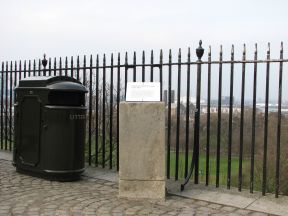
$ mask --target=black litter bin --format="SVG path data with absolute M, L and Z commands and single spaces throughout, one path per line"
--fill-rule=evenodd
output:
M 84 160 L 85 127 L 86 119 L 85 94 L 87 90 L 80 82 L 70 77 L 58 76 L 56 77 L 30 77 L 19 81 L 19 85 L 15 88 L 15 143 L 13 155 L 13 163 L 17 171 L 35 176 L 37 176 L 52 180 L 67 181 L 78 179 L 85 168 Z

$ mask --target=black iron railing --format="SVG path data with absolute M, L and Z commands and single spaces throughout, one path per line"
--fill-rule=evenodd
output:
M 31 76 L 55 76 L 61 75 L 74 77 L 82 82 L 89 90 L 87 98 L 88 111 L 86 152 L 88 164 L 102 167 L 119 168 L 119 102 L 125 98 L 125 92 L 128 81 L 158 81 L 161 85 L 161 99 L 166 100 L 167 120 L 166 124 L 167 136 L 167 177 L 188 182 L 194 170 L 194 183 L 202 182 L 208 185 L 215 181 L 216 188 L 226 183 L 228 190 L 231 186 L 238 187 L 240 192 L 243 187 L 250 188 L 251 194 L 255 189 L 255 181 L 257 185 L 256 190 L 262 190 L 263 196 L 267 191 L 274 192 L 277 198 L 279 194 L 288 194 L 288 183 L 281 180 L 282 170 L 288 171 L 287 160 L 280 160 L 288 153 L 287 144 L 286 134 L 280 132 L 287 129 L 286 124 L 288 120 L 282 110 L 283 63 L 288 63 L 288 59 L 283 59 L 283 46 L 281 42 L 280 59 L 270 59 L 270 44 L 266 60 L 257 60 L 258 52 L 256 44 L 253 60 L 246 60 L 246 47 L 244 47 L 241 60 L 234 60 L 234 47 L 232 46 L 230 60 L 223 60 L 223 51 L 221 46 L 218 60 L 212 60 L 209 46 L 207 61 L 201 61 L 204 51 L 201 41 L 195 55 L 191 55 L 190 47 L 187 53 L 187 60 L 183 61 L 181 50 L 179 50 L 177 61 L 172 62 L 172 51 L 170 50 L 166 62 L 164 62 L 162 49 L 159 53 L 159 60 L 155 63 L 153 50 L 150 56 L 150 63 L 145 63 L 145 52 L 143 51 L 140 64 L 136 60 L 137 55 L 134 51 L 132 65 L 128 61 L 128 53 L 125 54 L 124 64 L 118 54 L 115 62 L 113 53 L 110 58 L 110 64 L 106 65 L 106 55 L 101 60 L 97 54 L 96 59 L 91 55 L 88 63 L 85 55 L 82 60 L 77 56 L 75 65 L 73 56 L 69 61 L 65 58 L 63 68 L 62 59 L 45 59 L 36 61 L 2 62 L 1 69 L 1 149 L 12 150 L 13 146 L 13 102 L 14 98 L 13 89 L 21 79 Z M 270 64 L 279 64 L 278 72 L 273 71 L 273 76 L 278 75 L 278 84 L 277 117 L 269 111 Z M 257 96 L 259 64 L 266 64 L 265 99 L 264 113 L 260 112 L 257 106 Z M 247 105 L 245 93 L 247 78 L 246 73 L 253 74 L 253 93 L 252 104 Z M 235 103 L 235 74 L 241 72 L 240 91 L 240 104 Z M 229 88 L 229 102 L 224 104 L 222 100 L 223 94 L 223 84 Z M 230 83 L 223 83 L 223 71 L 228 71 L 230 75 Z M 273 168 L 267 166 L 271 151 L 275 160 Z M 214 82 L 217 86 L 217 98 L 212 100 L 213 87 Z M 176 104 L 172 103 L 175 90 L 177 93 Z M 269 116 L 276 125 L 269 125 Z M 197 100 L 191 101 L 191 95 L 195 95 Z M 253 65 L 253 69 L 247 70 L 247 65 Z M 261 177 L 259 177 L 259 163 L 261 167 Z M 228 114 L 223 112 L 224 107 L 228 109 Z M 245 139 L 249 131 L 251 138 Z M 236 65 L 241 65 L 241 69 L 237 70 Z M 215 83 L 212 75 L 218 78 Z M 162 97 L 165 90 L 167 97 Z M 198 57 L 195 62 L 190 59 Z M 270 180 L 271 172 L 275 174 Z M 271 181 L 274 189 L 270 189 Z M 213 64 L 219 67 L 213 69 Z M 204 65 L 208 70 L 203 70 Z M 195 82 L 191 81 L 196 76 Z M 239 109 L 240 113 L 233 110 Z M 259 137 L 263 137 L 263 143 Z M 275 142 L 273 139 L 276 133 Z

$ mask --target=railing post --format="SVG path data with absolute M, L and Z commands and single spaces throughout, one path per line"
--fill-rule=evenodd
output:
M 10 80 L 9 84 L 10 82 L 9 97 L 10 97 L 9 100 L 9 138 L 8 136 L 9 142 L 9 149 L 11 152 L 12 148 L 12 142 L 11 144 L 12 140 L 12 91 L 11 91 L 13 87 L 12 88 L 13 71 L 12 73 L 13 69 L 13 64 L 11 60 L 10 65 L 10 76 L 9 78 Z M 7 107 L 8 109 L 8 106 Z
M 202 42 L 201 39 L 199 42 L 199 46 L 196 50 L 196 54 L 198 58 L 197 63 L 197 82 L 196 101 L 195 121 L 194 132 L 194 152 L 196 153 L 193 153 L 195 157 L 195 173 L 194 180 L 195 184 L 198 184 L 199 180 L 199 138 L 200 114 L 200 105 L 201 85 L 201 67 L 202 61 L 201 59 L 204 53 L 204 49 L 202 47 Z
M 210 114 L 211 96 L 211 46 L 209 46 L 208 57 L 208 72 L 207 89 L 207 121 L 206 125 L 207 129 L 206 138 L 206 180 L 205 185 L 208 186 L 209 184 L 209 173 L 210 171 L 209 164 L 210 142 Z
M 172 61 L 172 57 L 171 48 L 169 51 L 169 56 L 168 73 L 168 109 L 167 126 L 168 127 L 167 130 L 168 130 L 167 135 L 167 164 L 167 179 L 170 179 L 170 156 L 171 138 L 171 91 L 172 81 L 171 83 L 172 77 L 172 65 L 171 67 Z
M 190 56 L 191 56 L 190 51 L 190 46 L 188 49 L 188 56 L 187 60 L 188 64 L 187 65 L 187 78 L 186 95 L 186 125 L 185 142 L 185 163 L 184 174 L 185 178 L 187 177 L 188 173 L 188 159 L 189 147 L 189 126 L 190 108 L 190 59 L 191 61 Z
M 112 161 L 113 153 L 113 139 L 112 135 L 113 131 L 113 88 L 114 90 L 113 85 L 113 63 L 114 61 L 113 54 L 111 54 L 111 61 L 110 78 L 110 123 L 109 140 L 109 145 L 110 143 L 109 150 L 109 168 L 112 169 L 112 165 L 113 159 Z M 136 73 L 136 66 L 135 68 L 135 75 Z M 135 56 L 135 60 L 136 62 L 136 58 Z M 135 78 L 136 80 L 136 75 Z
M 199 180 L 199 138 L 200 110 L 200 105 L 201 85 L 201 67 L 202 61 L 201 59 L 204 53 L 204 49 L 202 47 L 202 42 L 200 39 L 199 43 L 199 47 L 196 50 L 196 54 L 198 58 L 197 63 L 197 73 L 196 102 L 195 120 L 194 123 L 194 145 L 192 159 L 190 167 L 189 173 L 185 179 L 184 183 L 182 184 L 181 185 L 181 191 L 183 191 L 185 186 L 188 182 L 192 175 L 194 167 L 195 167 L 195 173 L 194 180 L 195 184 L 198 184 Z
M 117 66 L 117 140 L 116 157 L 117 157 L 116 160 L 116 168 L 118 172 L 119 170 L 119 113 L 120 97 L 120 75 L 121 77 L 120 72 L 120 53 L 118 53 Z
M 1 75 L 1 142 L 0 147 L 1 151 L 3 148 L 4 132 L 4 103 L 3 105 L 4 99 L 4 73 L 5 75 L 4 66 L 4 62 L 2 62 Z
M 256 64 L 258 51 L 257 48 L 257 44 L 255 44 L 254 59 L 255 63 L 254 64 L 254 69 L 253 88 L 253 102 L 252 121 L 252 131 L 251 154 L 250 159 L 251 157 L 250 168 L 250 193 L 253 193 L 254 185 L 254 163 L 255 151 L 255 147 L 256 125 L 256 106 L 257 88 L 257 62 Z
M 246 52 L 246 46 L 244 43 L 244 46 L 242 58 L 243 63 L 242 64 L 242 74 L 241 93 L 241 106 L 240 125 L 240 139 L 239 156 L 239 160 L 238 185 L 238 191 L 241 191 L 242 189 L 242 185 L 243 179 L 242 181 L 243 176 L 242 172 L 243 154 L 243 145 L 244 139 L 243 141 L 244 131 L 244 121 L 245 103 L 245 70 Z
M 92 88 L 92 80 L 93 68 L 92 70 L 93 64 L 93 59 L 92 55 L 90 55 L 90 59 L 89 76 L 89 103 L 88 124 L 89 131 L 88 134 L 88 142 L 89 146 L 88 151 L 88 162 L 90 166 L 92 163 L 92 132 L 91 134 L 92 126 L 92 93 L 93 95 Z M 66 72 L 66 76 L 68 75 Z M 87 83 L 88 85 L 88 82 Z
M 180 137 L 180 105 L 181 87 L 181 49 L 179 49 L 178 56 L 178 74 L 177 91 L 177 105 L 176 122 L 176 150 L 175 173 L 175 180 L 178 180 L 179 166 L 179 155 Z
M 95 80 L 96 84 L 95 89 L 96 87 L 95 106 L 95 166 L 98 167 L 99 163 L 99 55 L 97 55 L 96 60 L 96 75 Z
M 229 109 L 229 117 L 228 142 L 228 158 L 227 179 L 227 189 L 230 189 L 231 183 L 231 168 L 232 150 L 232 133 L 233 127 L 232 129 L 233 115 L 233 105 L 234 101 L 233 97 L 234 89 L 234 45 L 232 45 L 231 54 L 230 76 L 230 90 Z
M 264 144 L 263 161 L 263 165 L 262 188 L 262 195 L 265 196 L 266 194 L 267 173 L 267 156 L 268 138 L 268 123 L 269 113 L 268 115 L 269 109 L 269 90 L 270 72 L 270 61 L 269 63 L 270 57 L 270 43 L 268 43 L 267 57 L 266 68 L 266 72 L 265 97 L 265 104 L 264 123 Z
M 106 94 L 106 56 L 104 53 L 103 62 L 103 71 L 102 94 L 102 168 L 105 168 L 105 160 L 106 142 L 106 122 L 105 117 L 106 119 L 106 114 L 105 114 L 106 109 L 105 105 L 106 101 L 105 96 L 106 98 L 105 92 Z
M 275 183 L 275 197 L 278 198 L 279 192 L 280 176 L 279 178 L 280 172 L 280 153 L 281 135 L 281 117 L 282 99 L 282 88 L 283 70 L 283 62 L 281 61 L 279 67 L 279 76 L 278 95 L 278 113 L 277 132 L 277 137 L 276 156 L 276 164 Z M 281 42 L 280 56 L 280 60 L 284 60 L 283 59 L 283 42 Z
M 222 62 L 223 56 L 222 45 L 220 46 L 219 61 L 219 67 L 218 86 L 218 99 L 217 118 L 217 131 L 216 156 L 216 187 L 219 187 L 220 166 L 220 162 L 221 144 L 221 116 L 222 96 Z

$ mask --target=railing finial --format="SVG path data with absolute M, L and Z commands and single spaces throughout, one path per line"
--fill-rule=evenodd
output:
M 44 52 L 44 57 L 42 61 L 42 64 L 45 69 L 46 67 L 48 62 L 46 58 L 46 54 Z
M 198 58 L 198 61 L 201 61 L 201 59 L 204 53 L 204 49 L 202 47 L 202 40 L 199 41 L 199 46 L 196 50 L 196 54 Z

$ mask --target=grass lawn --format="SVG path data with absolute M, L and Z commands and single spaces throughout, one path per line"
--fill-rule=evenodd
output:
M 227 177 L 228 161 L 227 154 L 223 154 L 220 158 L 220 164 L 219 181 L 220 185 L 227 185 Z M 239 157 L 231 157 L 231 186 L 236 187 L 238 186 Z M 216 181 L 216 154 L 210 154 L 209 163 L 209 184 L 215 185 Z M 199 160 L 199 179 L 200 183 L 205 183 L 206 177 L 206 156 L 204 153 L 200 153 Z M 249 173 L 250 159 L 243 159 L 242 167 L 243 171 L 243 187 L 245 183 L 248 188 L 249 182 Z M 179 156 L 179 167 L 178 178 L 180 181 L 184 179 L 185 165 L 185 153 L 180 151 Z M 171 151 L 170 156 L 170 178 L 173 179 L 175 178 L 175 169 L 176 153 Z M 91 148 L 92 158 L 92 164 L 96 163 L 95 162 L 95 142 L 92 136 L 92 144 Z M 105 158 L 106 160 L 105 164 L 109 167 L 109 143 L 107 140 L 106 147 L 106 154 Z M 99 138 L 99 162 L 101 165 L 102 161 L 101 144 L 102 140 Z M 113 166 L 115 169 L 116 163 L 116 151 L 117 150 L 113 149 Z M 85 154 L 87 162 L 88 160 L 88 143 L 86 143 Z M 188 163 L 188 171 L 190 167 L 192 156 L 190 152 Z M 191 178 L 191 180 L 195 178 Z
M 220 158 L 220 171 L 219 180 L 221 185 L 226 185 L 227 183 L 227 178 L 228 160 L 227 155 L 222 155 Z M 237 186 L 239 159 L 238 157 L 232 157 L 231 160 L 231 185 L 233 186 Z M 211 184 L 215 184 L 216 180 L 216 156 L 210 154 L 209 163 L 209 183 Z M 206 155 L 202 154 L 202 156 L 200 153 L 199 160 L 199 181 L 204 183 L 206 178 Z M 179 179 L 184 179 L 185 167 L 185 155 L 182 151 L 179 154 L 179 174 L 178 172 Z M 170 156 L 170 178 L 173 179 L 175 175 L 175 171 L 176 153 L 171 151 Z M 243 159 L 243 164 L 242 162 L 243 169 L 248 166 L 249 166 L 249 160 L 247 159 Z M 191 160 L 193 155 L 189 155 L 188 166 L 188 171 L 190 168 Z M 192 176 L 191 179 L 193 179 Z

